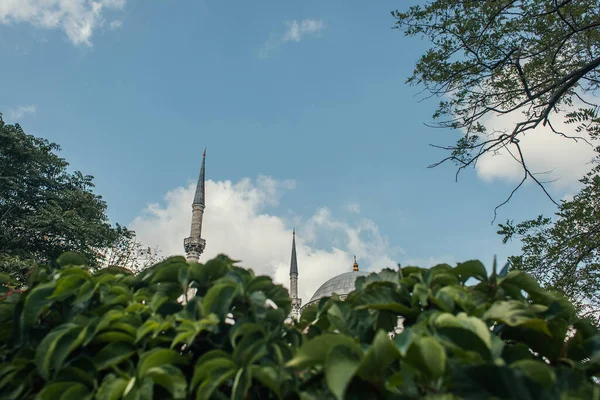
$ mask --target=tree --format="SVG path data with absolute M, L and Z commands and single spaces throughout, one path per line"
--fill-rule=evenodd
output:
M 583 316 L 593 316 L 596 320 L 600 315 L 600 165 L 598 165 L 581 180 L 584 185 L 583 189 L 570 200 L 561 202 L 556 221 L 541 215 L 535 219 L 521 222 L 517 224 L 510 220 L 503 224 L 499 224 L 500 229 L 498 233 L 504 236 L 503 243 L 516 237 L 522 241 L 522 254 L 509 258 L 514 267 L 530 274 L 540 281 L 547 288 L 556 290 L 564 294 L 574 302 Z
M 545 190 L 542 184 L 528 168 L 519 141 L 523 134 L 540 126 L 548 126 L 555 134 L 576 140 L 584 137 L 579 134 L 585 130 L 594 139 L 600 135 L 599 107 L 593 95 L 600 85 L 600 10 L 596 0 L 434 0 L 421 5 L 411 7 L 405 12 L 393 11 L 392 15 L 397 19 L 395 28 L 403 30 L 406 36 L 420 36 L 429 39 L 433 45 L 419 59 L 408 83 L 423 86 L 431 96 L 441 97 L 441 101 L 433 117 L 438 127 L 457 129 L 463 133 L 455 146 L 437 146 L 449 151 L 450 155 L 432 166 L 451 160 L 459 165 L 457 174 L 466 167 L 473 166 L 482 155 L 505 149 L 523 166 L 523 178 L 507 200 L 530 177 Z M 493 130 L 493 117 L 486 122 L 485 117 L 512 114 L 517 120 L 511 131 L 499 132 Z M 566 116 L 566 122 L 575 124 L 574 134 L 560 131 L 552 124 L 558 115 Z
M 110 247 L 101 250 L 102 258 L 103 261 L 102 266 L 118 266 L 126 268 L 136 274 L 153 265 L 162 260 L 161 251 L 158 246 L 153 247 L 147 247 L 137 240 L 135 231 L 130 230 L 120 224 L 116 224 L 116 238 Z
M 265 276 L 258 276 L 222 255 L 203 264 L 186 262 L 183 257 L 172 257 L 135 275 L 125 268 L 112 267 L 91 271 L 76 254 L 63 254 L 58 261 L 58 274 L 41 265 L 32 272 L 28 289 L 21 292 L 11 291 L 6 278 L 0 275 L 0 394 L 7 399 L 231 399 L 322 399 L 326 400 L 391 399 L 400 400 L 433 399 L 593 399 L 600 387 L 593 379 L 600 369 L 600 330 L 576 315 L 572 306 L 564 297 L 542 290 L 533 279 L 522 271 L 505 269 L 488 274 L 482 263 L 472 260 L 453 267 L 444 264 L 428 269 L 406 267 L 358 278 L 355 291 L 342 301 L 334 295 L 304 309 L 300 321 L 290 324 L 284 322 L 292 309 L 288 291 Z M 388 334 L 396 325 L 399 316 L 404 318 L 404 330 L 393 338 Z M 198 290 L 184 305 L 176 300 L 191 287 Z M 466 285 L 472 279 L 479 283 Z
M 109 247 L 117 237 L 117 232 L 110 226 L 106 212 L 107 206 L 100 196 L 93 193 L 93 177 L 77 171 L 72 173 L 67 171 L 68 163 L 55 153 L 61 149 L 57 144 L 26 134 L 18 123 L 14 125 L 5 124 L 0 115 L 0 254 L 0 269 L 14 273 L 23 283 L 26 270 L 23 263 L 29 260 L 49 264 L 65 251 L 76 251 L 83 255 L 89 265 L 99 265 L 102 256 L 97 249 Z

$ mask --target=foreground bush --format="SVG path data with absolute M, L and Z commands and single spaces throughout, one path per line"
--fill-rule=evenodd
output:
M 328 298 L 305 310 L 300 321 L 293 325 L 284 322 L 291 308 L 287 290 L 221 256 L 204 264 L 188 263 L 181 257 L 172 257 L 135 276 L 125 268 L 111 267 L 91 273 L 74 253 L 65 253 L 58 261 L 59 269 L 39 267 L 29 275 L 29 288 L 22 292 L 12 291 L 4 278 L 0 303 L 0 397 L 4 399 L 266 399 L 591 399 L 600 397 L 600 388 L 592 381 L 600 371 L 600 335 L 593 325 L 577 318 L 572 305 L 561 297 L 541 290 L 533 279 L 519 271 L 503 270 L 488 277 L 483 264 L 472 260 L 453 268 L 443 264 L 427 270 L 409 267 L 359 278 L 356 290 L 343 301 Z M 390 339 L 388 333 L 394 330 L 398 316 L 404 317 L 404 332 Z M 198 290 L 183 306 L 178 300 L 191 286 Z M 464 284 L 470 277 L 480 281 L 472 287 Z

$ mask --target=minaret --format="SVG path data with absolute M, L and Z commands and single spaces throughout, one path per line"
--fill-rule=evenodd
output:
M 291 317 L 297 320 L 300 315 L 301 300 L 298 296 L 298 270 L 296 250 L 295 237 L 295 229 L 293 230 L 292 251 L 290 269 L 290 295 L 292 303 Z
M 203 156 L 200 173 L 192 206 L 192 217 L 190 237 L 184 239 L 184 246 L 186 257 L 188 262 L 198 262 L 199 257 L 203 252 L 205 248 L 206 242 L 201 236 L 203 215 L 205 207 L 205 170 L 206 148 L 203 154 Z
M 353 271 L 359 271 L 359 266 L 356 259 L 356 256 L 354 256 Z

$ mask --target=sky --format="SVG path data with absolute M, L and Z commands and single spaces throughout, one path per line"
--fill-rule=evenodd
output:
M 486 157 L 475 168 L 461 173 L 456 183 L 454 165 L 427 168 L 447 155 L 429 144 L 452 145 L 459 133 L 427 127 L 438 101 L 420 96 L 422 88 L 405 85 L 419 56 L 428 49 L 428 41 L 406 37 L 393 27 L 391 11 L 420 1 L 270 1 L 233 3 L 206 0 L 0 0 L 0 109 L 6 122 L 20 123 L 26 132 L 59 143 L 72 169 L 95 176 L 96 190 L 108 202 L 110 219 L 135 229 L 144 245 L 159 246 L 163 255 L 183 254 L 182 241 L 189 233 L 192 200 L 203 151 L 207 147 L 207 201 L 202 235 L 207 241 L 204 261 L 222 252 L 244 265 L 287 286 L 293 227 L 297 232 L 300 295 L 306 302 L 323 281 L 352 268 L 352 255 L 356 255 L 361 269 L 375 271 L 398 264 L 425 266 L 479 259 L 489 268 L 495 254 L 503 265 L 509 255 L 519 253 L 518 241 L 503 246 L 496 223 L 553 214 L 556 208 L 535 185 L 526 184 L 500 212 L 492 225 L 494 207 L 504 201 L 521 177 L 518 164 L 504 153 Z M 543 130 L 528 135 L 522 142 L 533 172 L 547 172 L 548 189 L 558 200 L 575 194 L 593 153 L 587 145 L 559 139 Z M 492 118 L 497 129 L 510 126 L 511 120 Z

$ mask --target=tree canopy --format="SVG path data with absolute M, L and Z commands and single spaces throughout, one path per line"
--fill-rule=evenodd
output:
M 30 259 L 49 264 L 65 251 L 71 250 L 81 253 L 90 265 L 97 265 L 100 255 L 97 250 L 111 245 L 117 237 L 117 231 L 111 227 L 106 212 L 107 206 L 100 196 L 94 193 L 93 177 L 79 172 L 68 172 L 68 162 L 56 154 L 60 149 L 57 144 L 26 134 L 19 124 L 11 125 L 5 124 L 0 115 L 0 269 L 11 271 L 23 280 L 27 263 L 23 262 Z
M 526 159 L 519 143 L 523 134 L 540 126 L 547 126 L 556 134 L 572 139 L 585 138 L 584 130 L 594 139 L 600 135 L 597 101 L 593 96 L 600 86 L 600 10 L 597 0 L 434 0 L 422 5 L 413 6 L 406 11 L 393 11 L 392 15 L 397 19 L 395 27 L 402 30 L 407 36 L 423 37 L 431 41 L 431 47 L 420 58 L 408 82 L 417 85 L 423 85 L 428 94 L 442 98 L 433 116 L 437 126 L 461 130 L 461 136 L 455 145 L 441 147 L 451 153 L 434 166 L 449 160 L 456 162 L 459 167 L 457 173 L 469 166 L 473 166 L 483 154 L 505 149 L 523 166 L 523 177 L 518 189 L 528 177 L 544 187 L 527 166 Z M 516 120 L 512 129 L 500 132 L 495 130 L 492 116 L 512 114 Z M 557 116 L 575 125 L 571 133 L 555 128 Z
M 561 202 L 555 221 L 541 215 L 534 219 L 515 224 L 512 220 L 499 225 L 500 229 L 498 233 L 504 236 L 504 243 L 513 238 L 519 238 L 522 243 L 522 254 L 509 258 L 514 267 L 532 275 L 546 287 L 562 292 L 574 302 L 582 315 L 600 317 L 600 165 L 598 165 L 581 180 L 584 185 L 583 189 L 570 200 Z

